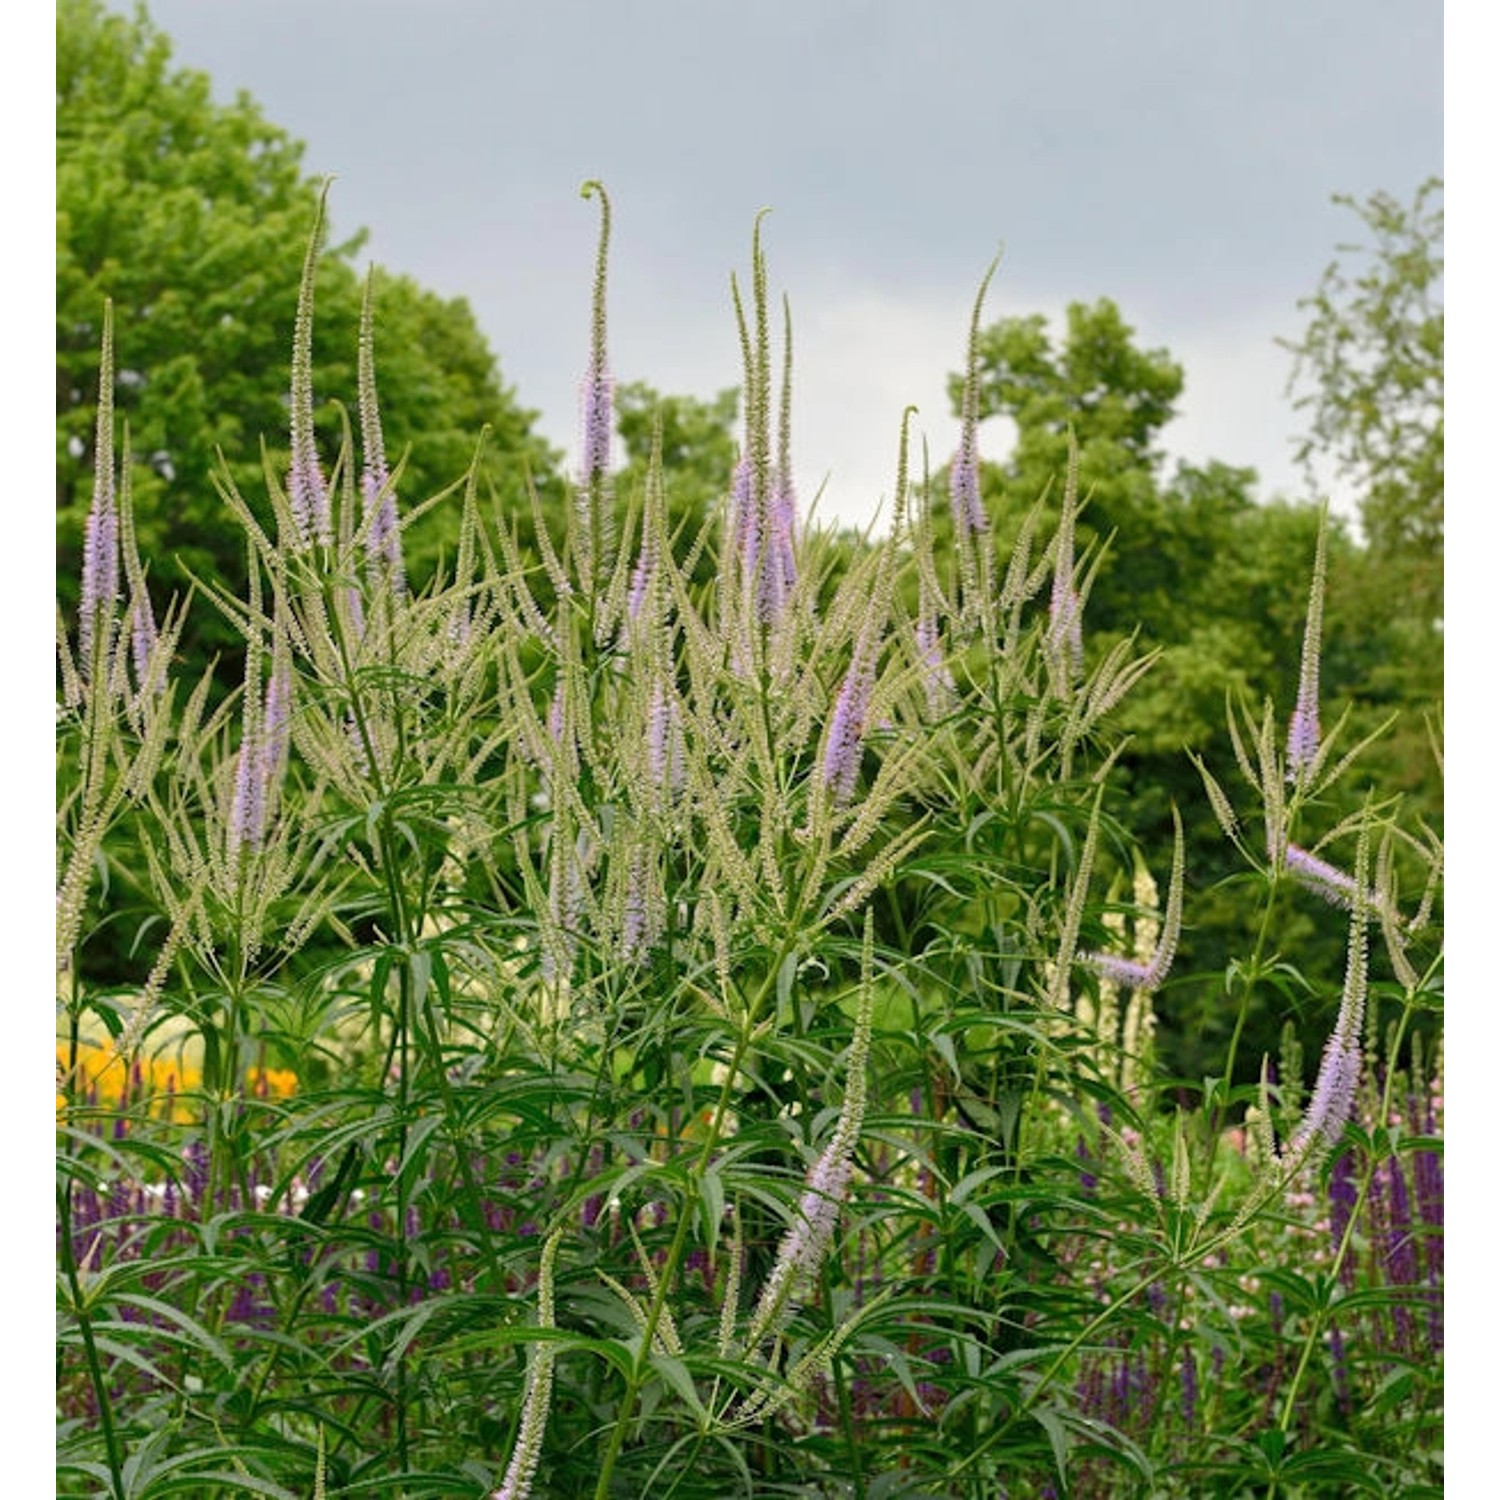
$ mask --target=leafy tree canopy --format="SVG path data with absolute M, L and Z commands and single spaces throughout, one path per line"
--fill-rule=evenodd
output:
M 1340 245 L 1313 295 L 1298 304 L 1311 315 L 1300 341 L 1283 341 L 1297 358 L 1290 388 L 1310 422 L 1297 456 L 1310 471 L 1319 458 L 1327 458 L 1360 488 L 1362 523 L 1373 554 L 1387 559 L 1402 554 L 1431 566 L 1422 581 L 1430 588 L 1440 583 L 1443 525 L 1443 215 L 1441 178 L 1422 183 L 1409 209 L 1387 193 L 1375 193 L 1362 203 L 1344 194 L 1333 200 L 1357 214 L 1372 242 Z
M 57 15 L 57 447 L 59 572 L 66 603 L 71 603 L 90 488 L 101 325 L 106 298 L 113 300 L 119 373 L 114 402 L 130 430 L 140 546 L 163 590 L 181 588 L 188 570 L 242 589 L 244 552 L 213 482 L 219 451 L 253 508 L 265 500 L 260 444 L 284 471 L 289 359 L 298 282 L 320 187 L 302 172 L 302 146 L 265 119 L 248 95 L 217 105 L 205 74 L 173 68 L 170 43 L 139 9 L 133 19 L 111 14 L 96 0 L 61 0 Z M 466 301 L 445 299 L 398 274 L 376 279 L 376 356 L 386 438 L 393 460 L 411 445 L 399 492 L 404 509 L 455 483 L 470 465 L 482 427 L 491 428 L 485 466 L 503 498 L 520 499 L 526 467 L 546 486 L 558 462 L 508 388 Z M 343 427 L 333 396 L 353 407 L 360 287 L 352 262 L 363 235 L 326 249 L 318 271 L 314 361 L 318 373 L 319 433 L 326 460 L 335 451 Z M 408 570 L 418 584 L 457 533 L 453 508 L 438 507 L 408 538 Z M 203 650 L 229 643 L 205 610 L 194 628 Z

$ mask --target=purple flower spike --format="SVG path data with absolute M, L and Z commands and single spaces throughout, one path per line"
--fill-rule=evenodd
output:
M 962 433 L 960 447 L 950 466 L 949 483 L 956 529 L 961 538 L 983 533 L 988 525 L 980 494 L 976 423 L 966 418 Z
M 307 546 L 313 538 L 326 545 L 332 541 L 332 522 L 329 496 L 317 455 L 313 424 L 312 349 L 313 301 L 316 266 L 325 220 L 326 184 L 318 206 L 305 257 L 294 326 L 289 403 L 291 456 L 287 485 L 287 495 L 299 545 Z
M 86 676 L 90 669 L 98 620 L 101 615 L 110 616 L 119 591 L 119 525 L 115 492 L 113 432 L 114 361 L 112 327 L 112 304 L 106 301 L 101 347 L 100 385 L 96 421 L 93 494 L 85 527 L 80 602 L 80 667 Z
M 769 508 L 765 555 L 757 581 L 757 613 L 763 623 L 772 624 L 780 618 L 795 584 L 797 574 L 794 550 L 796 506 L 795 494 L 789 475 L 778 473 Z
M 394 590 L 399 593 L 404 589 L 404 570 L 396 499 L 387 464 L 376 389 L 373 342 L 373 269 L 366 281 L 361 314 L 358 369 L 358 403 L 364 464 L 361 477 L 368 557 L 371 563 L 386 570 Z
M 1297 698 L 1289 724 L 1286 779 L 1294 785 L 1302 785 L 1310 778 L 1320 746 L 1319 703 L 1319 680 L 1323 600 L 1326 581 L 1326 535 L 1327 519 L 1325 510 L 1320 521 L 1302 650 Z
M 107 616 L 118 596 L 118 525 L 114 502 L 113 476 L 106 471 L 96 474 L 93 502 L 86 522 L 80 612 L 80 641 L 82 664 L 86 672 L 92 654 L 96 622 L 102 614 Z
M 584 379 L 582 391 L 583 412 L 582 477 L 585 484 L 590 484 L 607 473 L 610 460 L 612 428 L 613 377 L 608 372 L 601 355 L 592 360 Z
M 1332 905 L 1351 910 L 1356 902 L 1358 887 L 1356 880 L 1345 872 L 1293 843 L 1288 843 L 1283 853 L 1287 870 L 1299 883 Z M 1366 908 L 1379 910 L 1379 898 L 1377 893 L 1368 889 L 1362 894 Z
M 829 728 L 823 770 L 824 785 L 831 793 L 836 804 L 845 805 L 852 797 L 862 757 L 862 739 L 875 685 L 873 654 L 861 642 L 856 647 L 855 657 L 837 695 Z
M 1345 983 L 1336 1026 L 1325 1048 L 1319 1073 L 1308 1108 L 1288 1148 L 1287 1157 L 1295 1163 L 1316 1147 L 1335 1147 L 1352 1115 L 1362 1067 L 1361 1037 L 1368 980 L 1367 928 L 1364 902 L 1356 897 L 1350 931 Z M 1363 848 L 1360 861 L 1361 873 L 1364 867 Z

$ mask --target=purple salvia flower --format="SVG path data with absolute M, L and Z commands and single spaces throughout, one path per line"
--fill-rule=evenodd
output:
M 1339 1406 L 1346 1417 L 1352 1414 L 1352 1405 L 1347 1354 L 1342 1336 L 1335 1324 L 1330 1327 L 1328 1334 L 1329 1351 L 1332 1366 L 1334 1387 Z
M 1195 1427 L 1199 1389 L 1196 1363 L 1192 1348 L 1189 1346 L 1184 1348 L 1181 1371 L 1182 1391 L 1182 1416 L 1184 1427 L 1191 1431 Z
M 1330 1239 L 1335 1254 L 1342 1244 L 1358 1198 L 1352 1151 L 1346 1151 L 1340 1154 L 1334 1165 L 1328 1188 Z M 1345 1256 L 1340 1269 L 1340 1280 L 1352 1292 L 1357 1286 L 1357 1268 L 1353 1256 Z
M 1304 784 L 1310 776 L 1320 747 L 1319 704 L 1319 678 L 1323 600 L 1326 580 L 1326 508 L 1321 516 L 1302 649 L 1297 698 L 1289 724 L 1287 750 L 1287 780 L 1294 785 Z
M 1384 1260 L 1388 1286 L 1414 1289 L 1420 1280 L 1411 1202 L 1405 1175 L 1397 1158 L 1391 1157 L 1380 1167 L 1386 1178 L 1387 1222 L 1385 1228 Z M 1393 1307 L 1398 1348 L 1407 1353 L 1413 1353 L 1413 1327 L 1410 1312 L 1399 1300 Z

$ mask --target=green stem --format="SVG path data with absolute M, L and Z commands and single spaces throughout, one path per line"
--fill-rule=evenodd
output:
M 673 1239 L 649 1306 L 639 1346 L 601 1466 L 594 1493 L 596 1500 L 606 1500 L 609 1487 L 644 1380 L 668 1291 L 675 1282 L 686 1243 L 692 1212 L 680 1211 Z M 699 1184 L 711 1161 L 728 1118 L 734 1087 L 749 1047 L 761 1006 L 774 990 L 777 975 L 799 929 L 802 902 L 779 949 L 758 991 L 747 1007 L 720 1090 L 719 1097 L 692 1171 L 691 1180 Z
M 1326 1304 L 1313 1311 L 1296 1367 L 1283 1399 L 1279 1422 L 1280 1429 L 1287 1432 L 1295 1411 L 1296 1399 L 1312 1355 L 1332 1318 L 1332 1307 Z M 1336 1282 L 1351 1249 L 1355 1229 L 1370 1194 L 1379 1163 L 1373 1151 L 1369 1154 L 1356 1197 L 1336 1250 L 1329 1272 L 1330 1286 Z M 1379 1119 L 1382 1125 L 1390 1118 L 1393 1091 L 1397 1072 L 1395 1065 L 1399 1050 L 1414 1009 L 1416 991 L 1407 991 L 1395 1033 L 1387 1055 L 1386 1077 L 1379 1108 Z M 1278 1482 L 1273 1476 L 1266 1500 L 1274 1500 Z
M 101 1433 L 104 1440 L 114 1500 L 125 1500 L 126 1492 L 117 1437 L 115 1432 L 110 1397 L 92 1328 L 92 1322 L 83 1293 L 73 1250 L 69 1195 L 59 1189 L 58 1205 L 61 1222 L 60 1244 L 63 1263 L 85 1351 L 85 1356 L 98 1410 Z

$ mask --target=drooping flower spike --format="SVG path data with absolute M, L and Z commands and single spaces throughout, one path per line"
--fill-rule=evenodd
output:
M 1310 1103 L 1283 1156 L 1283 1164 L 1295 1167 L 1315 1152 L 1336 1146 L 1352 1114 L 1363 1061 L 1361 1044 L 1368 985 L 1367 906 L 1368 829 L 1362 829 L 1357 852 L 1345 979 L 1337 1021 L 1325 1049 Z
M 1184 858 L 1184 839 L 1180 814 L 1174 805 L 1174 852 L 1168 891 L 1161 929 L 1155 949 L 1150 958 L 1145 960 L 1092 951 L 1078 954 L 1078 961 L 1102 976 L 1126 988 L 1149 992 L 1159 989 L 1166 978 L 1174 958 L 1180 938 L 1183 907 Z

